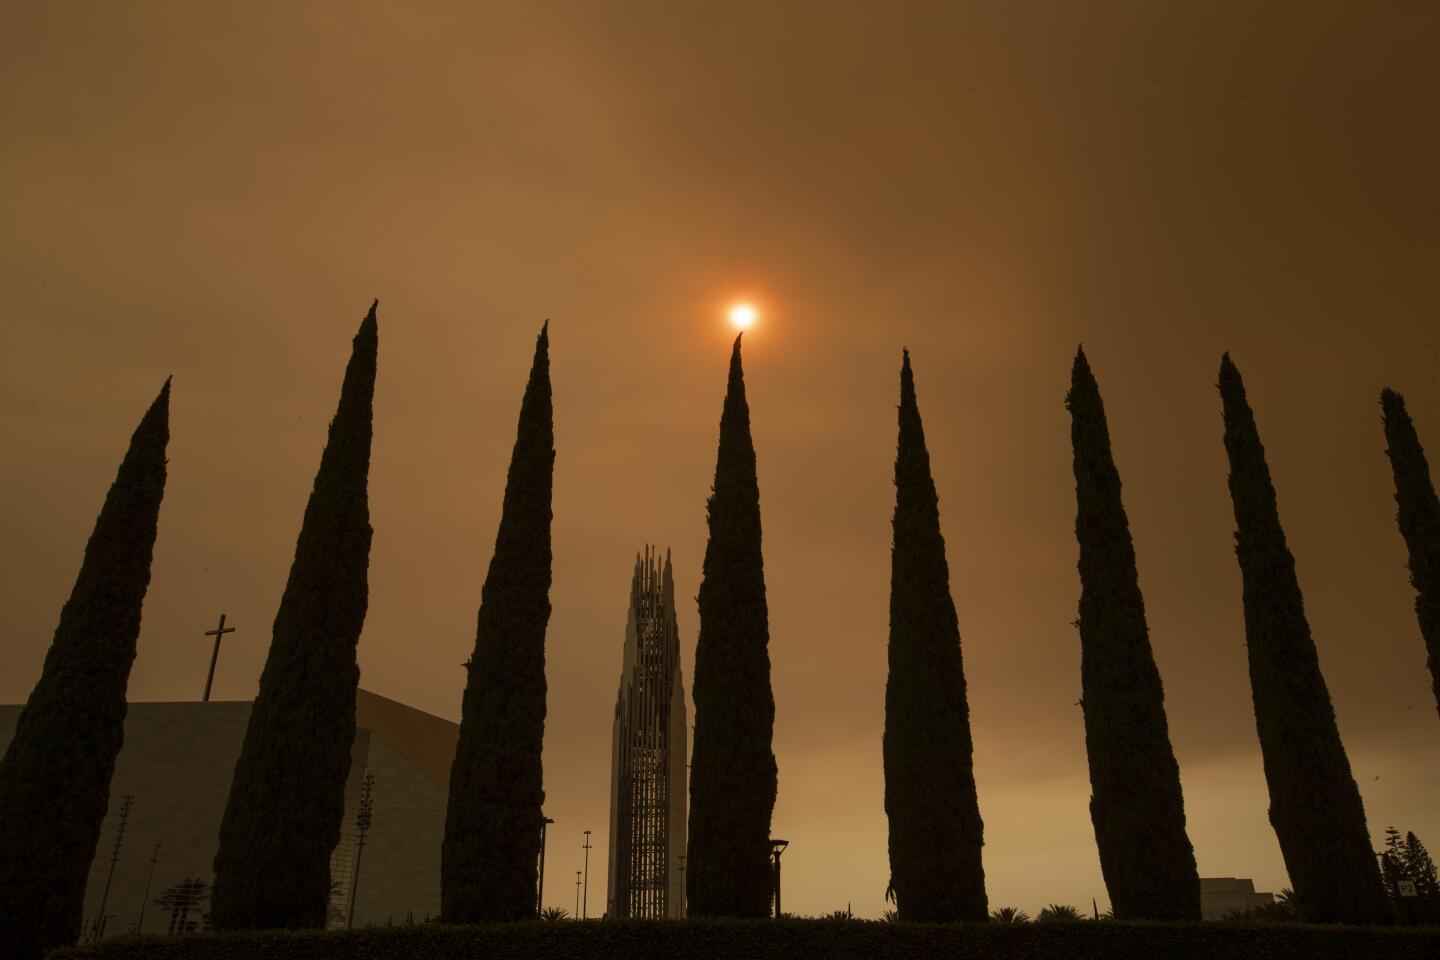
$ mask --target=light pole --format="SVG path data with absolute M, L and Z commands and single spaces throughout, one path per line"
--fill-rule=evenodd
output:
M 158 852 L 163 842 L 157 840 L 153 845 L 154 849 L 150 862 L 150 867 L 144 894 L 141 903 L 139 916 L 133 932 L 138 933 L 142 932 L 143 921 L 156 865 L 158 861 Z
M 781 902 L 781 855 L 788 846 L 788 841 L 781 839 L 771 839 L 770 843 L 773 862 L 773 874 L 775 909 L 775 918 L 779 919 L 782 915 Z
M 128 817 L 135 798 L 133 794 L 124 794 L 120 808 L 118 827 L 106 882 L 94 928 L 94 940 L 99 941 L 103 936 L 106 923 L 106 907 L 116 865 L 119 859 L 128 823 Z
M 546 838 L 547 826 L 555 822 L 553 819 L 546 817 L 542 817 L 536 905 L 536 914 L 539 918 L 543 911 L 543 896 Z
M 352 929 L 360 870 L 361 861 L 368 831 L 372 823 L 374 775 L 367 772 L 362 784 L 356 823 L 358 837 L 355 848 L 355 856 L 350 893 L 350 901 L 346 921 L 346 929 Z
M 584 834 L 586 839 L 583 848 L 585 852 L 584 859 L 584 894 L 582 904 L 582 919 L 588 919 L 588 855 L 591 848 L 590 839 L 592 831 L 585 829 Z
M 683 919 L 687 916 L 686 905 L 685 864 L 686 858 L 685 853 L 678 856 L 679 888 L 679 894 L 677 914 L 677 919 Z
M 576 901 L 574 917 L 578 919 L 580 915 L 580 896 L 582 879 L 582 875 L 581 871 L 577 870 L 575 883 L 576 887 Z

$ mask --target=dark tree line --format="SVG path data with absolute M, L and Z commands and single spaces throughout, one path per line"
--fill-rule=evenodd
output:
M 356 646 L 366 613 L 370 530 L 367 493 L 378 336 L 374 305 L 357 334 L 309 502 L 221 829 L 213 898 L 216 927 L 323 927 L 355 726 Z M 108 800 L 165 476 L 169 381 L 139 426 L 102 510 L 39 681 L 0 765 L 0 903 L 0 947 L 6 955 L 29 960 L 78 936 L 84 884 Z M 1403 881 L 1436 898 L 1435 868 L 1417 839 L 1393 831 L 1377 861 L 1316 653 L 1259 435 L 1238 370 L 1225 355 L 1219 377 L 1252 691 L 1275 828 L 1302 920 L 1375 924 L 1419 908 L 1394 901 Z M 547 325 L 540 333 L 522 403 L 496 543 L 481 594 L 442 848 L 442 912 L 447 921 L 520 920 L 533 914 L 543 788 L 541 755 L 546 709 L 545 639 L 549 616 L 554 440 Z M 1198 916 L 1198 881 L 1130 533 L 1100 391 L 1083 351 L 1077 352 L 1068 394 L 1077 506 L 1083 703 L 1097 848 L 1117 918 L 1192 919 Z M 937 496 L 907 350 L 902 361 L 895 480 L 884 760 L 892 890 L 901 920 L 985 920 L 987 908 L 966 683 Z M 697 916 L 764 916 L 772 902 L 769 833 L 777 786 L 757 469 L 738 336 L 733 347 L 710 499 L 694 682 L 695 723 L 686 881 L 690 911 Z M 1440 511 L 1424 454 L 1400 396 L 1386 389 L 1380 398 L 1418 616 L 1433 672 L 1440 667 Z M 50 764 L 48 744 L 86 742 L 76 765 Z
M 1388 827 L 1386 833 L 1385 849 L 1378 854 L 1379 868 L 1386 892 L 1400 922 L 1408 924 L 1429 924 L 1440 923 L 1440 877 L 1435 864 L 1424 845 L 1413 832 L 1407 832 L 1403 838 L 1394 827 Z

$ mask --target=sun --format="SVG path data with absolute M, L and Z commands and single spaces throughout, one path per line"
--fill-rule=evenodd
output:
M 752 327 L 758 318 L 758 312 L 752 304 L 742 302 L 732 305 L 728 313 L 731 324 L 736 328 L 743 331 Z

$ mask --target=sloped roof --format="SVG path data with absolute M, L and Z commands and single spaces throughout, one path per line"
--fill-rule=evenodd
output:
M 361 688 L 357 691 L 356 712 L 357 727 L 367 729 L 384 740 L 441 789 L 448 791 L 451 766 L 458 741 L 458 725 L 454 723 Z

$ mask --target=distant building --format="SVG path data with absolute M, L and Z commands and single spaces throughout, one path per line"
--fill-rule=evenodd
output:
M 110 805 L 89 876 L 85 905 L 86 929 L 94 922 L 109 870 L 122 796 L 135 795 L 107 903 L 105 937 L 131 932 L 139 922 L 152 855 L 157 857 L 141 932 L 165 934 L 173 916 L 154 903 L 165 891 L 190 878 L 211 883 L 220 823 L 251 710 L 250 701 L 193 702 L 133 702 L 128 705 L 124 743 L 111 786 Z M 458 736 L 458 725 L 362 689 L 357 694 L 357 723 L 341 838 L 331 858 L 331 881 L 336 884 L 330 911 L 330 926 L 344 926 L 354 877 L 355 821 L 365 774 L 374 775 L 373 819 L 367 836 L 355 901 L 355 926 L 421 921 L 440 912 L 440 853 L 447 802 L 449 770 Z M 9 746 L 22 705 L 0 705 L 0 753 Z M 186 924 L 197 924 L 208 903 L 190 911 Z
M 668 551 L 662 569 L 652 548 L 647 547 L 644 556 L 636 558 L 618 694 L 613 724 L 610 847 L 607 911 L 610 918 L 680 918 L 685 916 L 684 861 L 686 847 L 687 745 L 686 707 L 679 658 L 679 635 L 675 618 L 673 577 Z
M 1275 898 L 1271 892 L 1255 892 L 1253 879 L 1226 877 L 1222 878 L 1200 878 L 1202 918 L 1206 920 L 1220 920 L 1233 911 L 1243 911 L 1273 903 Z

